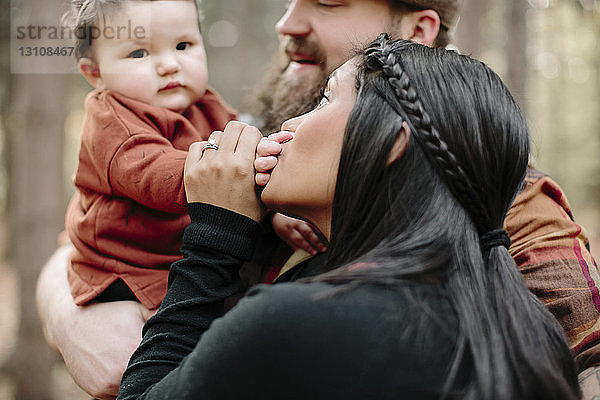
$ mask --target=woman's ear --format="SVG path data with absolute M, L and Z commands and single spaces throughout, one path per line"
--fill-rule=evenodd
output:
M 78 68 L 83 77 L 96 89 L 102 89 L 104 84 L 101 76 L 99 68 L 96 62 L 89 58 L 81 58 L 78 62 Z
M 409 27 L 406 38 L 414 42 L 432 47 L 437 38 L 441 25 L 440 18 L 436 11 L 429 9 L 425 10 L 415 11 L 406 14 L 404 18 L 406 19 Z
M 386 163 L 386 167 L 390 165 L 399 159 L 404 153 L 408 145 L 410 138 L 410 128 L 406 122 L 402 122 L 402 129 L 398 133 L 394 144 L 390 152 Z

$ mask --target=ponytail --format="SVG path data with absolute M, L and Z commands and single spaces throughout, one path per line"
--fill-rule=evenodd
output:
M 462 333 L 468 345 L 465 353 L 456 355 L 458 360 L 472 359 L 475 375 L 464 399 L 579 399 L 578 383 L 576 369 L 561 326 L 536 296 L 528 290 L 516 265 L 505 245 L 497 245 L 487 248 L 481 245 L 481 264 L 474 262 L 457 264 L 457 272 L 448 275 L 448 289 L 459 317 Z

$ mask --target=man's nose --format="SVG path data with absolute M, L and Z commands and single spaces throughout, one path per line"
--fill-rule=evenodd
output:
M 287 8 L 286 12 L 276 24 L 276 29 L 279 34 L 283 36 L 305 36 L 309 34 L 311 29 L 308 17 L 308 6 L 305 0 L 292 0 Z

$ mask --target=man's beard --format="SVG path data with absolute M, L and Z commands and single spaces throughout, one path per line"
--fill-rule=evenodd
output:
M 320 99 L 319 90 L 325 83 L 328 75 L 326 71 L 307 77 L 294 75 L 290 76 L 283 74 L 290 62 L 286 54 L 281 53 L 274 58 L 263 82 L 249 98 L 248 107 L 251 114 L 258 119 L 258 126 L 265 135 L 278 131 L 285 120 L 301 115 L 311 110 L 318 104 Z M 315 54 L 317 59 L 323 60 L 325 57 L 318 57 L 319 53 L 315 46 L 310 46 L 303 42 L 290 40 L 287 45 L 288 48 L 302 49 L 304 53 Z

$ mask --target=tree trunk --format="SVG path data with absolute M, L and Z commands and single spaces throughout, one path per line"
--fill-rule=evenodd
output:
M 456 29 L 455 35 L 455 41 L 461 53 L 470 55 L 476 58 L 481 57 L 482 49 L 482 31 L 485 19 L 485 15 L 489 5 L 487 0 L 464 0 L 460 15 L 460 21 Z
M 64 123 L 67 111 L 68 88 L 71 80 L 69 75 L 37 74 L 33 75 L 13 74 L 11 78 L 13 91 L 12 104 L 8 113 L 7 133 L 10 187 L 9 204 L 10 233 L 9 237 L 10 261 L 20 279 L 20 322 L 18 344 L 11 362 L 11 371 L 15 382 L 16 399 L 31 399 L 42 400 L 51 398 L 51 368 L 56 356 L 45 343 L 35 307 L 35 286 L 40 269 L 57 245 L 57 235 L 62 229 L 64 217 L 64 201 L 62 176 Z M 48 26 L 57 26 L 60 18 L 59 11 L 62 4 L 55 0 L 36 1 L 24 0 L 19 5 L 19 12 L 26 16 L 34 16 L 35 23 L 43 23 Z
M 10 9 L 10 0 L 0 0 L 0 5 L 1 9 L 6 11 L 0 14 L 0 124 L 2 124 L 6 109 L 8 105 L 10 93 L 10 60 L 9 56 L 10 38 L 10 23 L 9 12 L 5 12 Z M 0 132 L 4 130 L 0 125 Z
M 524 0 L 508 0 L 506 5 L 507 7 L 507 21 L 506 26 L 508 35 L 507 40 L 506 52 L 507 68 L 506 82 L 513 95 L 526 114 L 526 100 L 527 68 L 528 68 L 526 51 L 527 45 L 527 33 L 526 18 L 528 6 L 528 2 Z
M 50 371 L 55 355 L 46 344 L 42 334 L 35 306 L 35 287 L 40 268 L 56 247 L 58 234 L 62 229 L 64 217 L 62 166 L 63 129 L 66 105 L 64 100 L 69 79 L 62 76 L 22 75 L 14 80 L 14 105 L 12 109 L 12 122 L 9 126 L 10 176 L 11 191 L 9 201 L 10 237 L 10 263 L 17 272 L 20 280 L 20 317 L 19 338 L 16 353 L 12 364 L 16 386 L 17 399 L 50 399 Z

